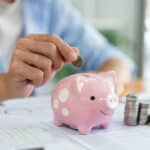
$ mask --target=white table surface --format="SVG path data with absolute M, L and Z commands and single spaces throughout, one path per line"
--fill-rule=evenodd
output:
M 123 119 L 124 105 L 125 104 L 121 103 L 116 111 L 111 124 L 108 129 L 96 129 L 92 131 L 89 135 L 80 135 L 77 131 L 64 127 L 57 127 L 52 124 L 53 116 L 50 104 L 50 96 L 43 96 L 39 97 L 35 97 L 22 99 L 13 100 L 5 102 L 3 106 L 0 106 L 0 149 L 7 150 L 7 149 L 11 150 L 18 150 L 23 148 L 38 147 L 43 147 L 47 150 L 51 149 L 58 150 L 90 150 L 108 150 L 112 149 L 117 150 L 146 150 L 150 149 L 150 126 L 142 126 L 128 127 L 123 124 Z

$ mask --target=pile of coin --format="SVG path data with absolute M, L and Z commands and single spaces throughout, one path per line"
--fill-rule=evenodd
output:
M 137 96 L 133 94 L 129 94 L 128 96 L 127 94 L 126 101 L 124 116 L 124 123 L 127 125 L 133 126 L 137 125 L 137 120 L 138 116 L 139 106 L 137 99 Z
M 150 116 L 149 114 L 146 124 L 149 125 L 150 125 Z
M 146 100 L 148 101 L 139 100 L 137 96 L 138 95 L 132 94 L 130 94 L 126 96 L 126 102 L 124 114 L 124 123 L 129 126 L 134 126 L 139 124 L 140 125 L 150 124 L 150 101 Z
M 139 117 L 138 121 L 139 125 L 143 125 L 147 124 L 148 118 L 149 118 L 150 110 L 150 104 L 146 103 L 140 103 L 139 106 Z

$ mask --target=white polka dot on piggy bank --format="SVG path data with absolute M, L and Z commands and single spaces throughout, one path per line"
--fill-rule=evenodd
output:
M 62 115 L 65 117 L 69 116 L 69 110 L 66 108 L 62 108 Z
M 115 74 L 113 71 L 109 71 L 102 74 L 103 75 L 98 75 L 90 73 L 85 73 L 72 75 L 62 80 L 57 84 L 52 93 L 52 105 L 54 112 L 54 120 L 55 124 L 59 126 L 63 125 L 67 125 L 74 128 L 78 130 L 80 134 L 88 134 L 94 127 L 107 128 L 111 122 L 112 117 L 117 106 L 118 100 L 116 95 L 115 90 L 109 90 L 111 89 L 115 89 Z
M 67 100 L 69 97 L 69 90 L 67 88 L 63 88 L 61 89 L 60 89 L 58 97 L 59 97 L 59 99 L 62 103 L 67 101 Z
M 58 109 L 59 105 L 59 102 L 56 98 L 53 102 L 53 107 L 54 109 Z

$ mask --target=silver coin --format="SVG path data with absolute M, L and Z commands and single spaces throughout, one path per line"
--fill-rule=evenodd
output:
M 132 102 L 136 102 L 137 100 L 138 99 L 136 94 L 132 93 L 131 93 L 126 96 L 126 100 L 127 102 L 131 101 Z
M 126 97 L 128 98 L 132 98 L 137 99 L 137 95 L 134 93 L 129 93 Z

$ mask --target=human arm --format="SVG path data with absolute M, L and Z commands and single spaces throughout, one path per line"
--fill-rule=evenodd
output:
M 78 11 L 74 8 L 65 0 L 56 0 L 52 3 L 53 8 L 51 11 L 52 16 L 51 16 L 53 24 L 52 24 L 50 32 L 53 32 L 57 34 L 67 41 L 70 44 L 79 48 L 80 52 L 80 54 L 84 60 L 85 62 L 83 66 L 79 71 L 96 71 L 101 72 L 109 70 L 113 70 L 116 72 L 118 84 L 120 87 L 118 93 L 123 90 L 122 89 L 123 85 L 127 83 L 131 80 L 135 66 L 131 59 L 122 52 L 116 47 L 111 44 L 100 34 L 86 22 L 84 20 L 80 15 Z M 54 17 L 53 13 L 58 14 Z M 58 27 L 57 25 L 58 22 Z
M 38 87 L 44 84 L 50 79 L 52 78 L 55 73 L 56 72 L 61 69 L 64 64 L 69 63 L 77 59 L 77 51 L 76 51 L 56 35 L 39 35 L 35 34 L 37 35 L 31 35 L 27 37 L 18 40 L 18 41 L 16 45 L 16 50 L 14 51 L 8 72 L 3 74 L 0 74 L 0 85 L 1 83 L 0 90 L 1 90 L 0 95 L 0 99 L 3 100 L 10 98 L 23 97 L 29 96 L 32 93 L 33 89 Z
M 124 85 L 125 85 L 129 83 L 130 83 L 132 77 L 130 67 L 126 64 L 122 60 L 114 58 L 115 59 L 109 59 L 101 65 L 99 69 L 98 68 L 98 73 L 104 72 L 110 70 L 112 70 L 116 72 L 116 78 L 117 76 L 116 85 L 116 91 L 119 96 L 123 91 L 124 87 Z

